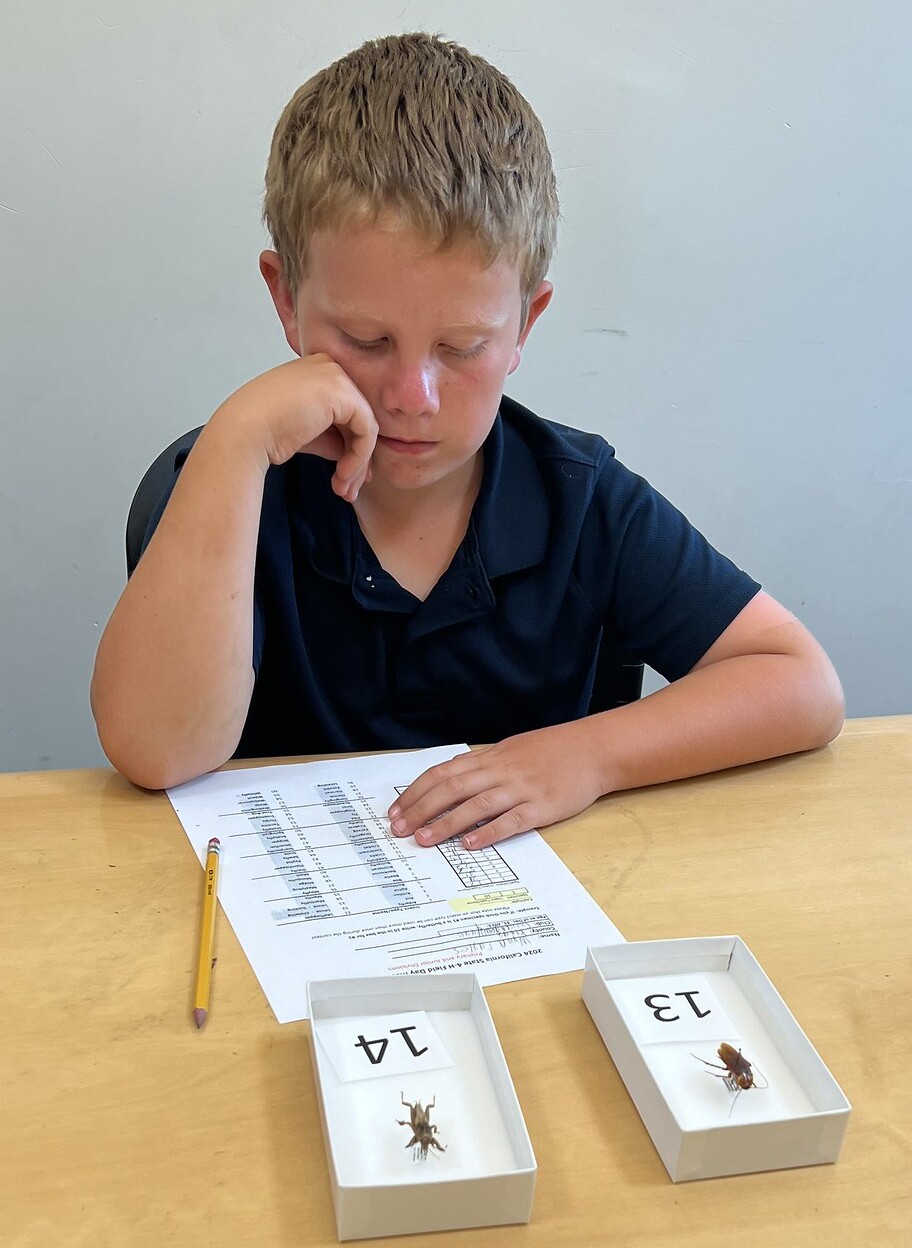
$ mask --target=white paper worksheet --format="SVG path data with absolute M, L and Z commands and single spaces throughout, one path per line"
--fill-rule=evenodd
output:
M 536 831 L 528 832 L 488 849 L 467 851 L 455 840 L 430 849 L 392 836 L 385 813 L 397 795 L 427 768 L 465 751 L 467 746 L 450 746 L 412 752 L 220 772 L 169 790 L 169 797 L 201 863 L 212 835 L 221 842 L 219 899 L 280 1023 L 306 1018 L 305 985 L 308 979 L 473 970 L 484 985 L 583 968 L 587 947 L 620 942 L 624 938 Z

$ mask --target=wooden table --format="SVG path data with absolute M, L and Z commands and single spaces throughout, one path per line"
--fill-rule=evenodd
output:
M 912 1126 L 910 930 L 912 807 L 912 716 L 850 722 L 835 744 L 819 752 L 601 800 L 582 816 L 547 831 L 546 837 L 629 940 L 737 933 L 747 941 L 855 1106 L 839 1163 L 827 1166 L 672 1185 L 580 999 L 581 972 L 498 986 L 486 991 L 538 1158 L 538 1182 L 531 1224 L 409 1238 L 413 1245 L 615 1245 L 717 1248 L 912 1244 Z M 266 1248 L 335 1243 L 335 1229 L 305 1023 L 278 1026 L 230 927 L 220 923 L 217 992 L 207 1028 L 197 1033 L 190 1018 L 201 870 L 165 796 L 138 791 L 108 770 L 0 775 L 0 911 L 2 915 L 0 1175 L 0 1241 L 6 1247 L 216 1245 Z

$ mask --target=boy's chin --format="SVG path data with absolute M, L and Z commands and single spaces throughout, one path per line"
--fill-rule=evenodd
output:
M 439 486 L 453 488 L 462 485 L 468 493 L 476 479 L 476 463 L 479 453 L 455 461 L 443 455 L 438 448 L 439 444 L 427 444 L 429 449 L 420 451 L 402 452 L 379 443 L 372 459 L 372 480 L 365 489 L 375 488 L 378 492 L 386 488 L 402 491 L 418 491 Z

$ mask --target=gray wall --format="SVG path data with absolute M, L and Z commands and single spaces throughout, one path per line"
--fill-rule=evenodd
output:
M 288 356 L 257 267 L 261 177 L 273 124 L 295 86 L 367 36 L 418 28 L 437 30 L 485 54 L 510 74 L 540 112 L 557 158 L 564 216 L 552 309 L 537 328 L 511 393 L 543 414 L 605 433 L 628 461 L 680 505 L 708 535 L 804 620 L 828 648 L 844 678 L 850 715 L 912 712 L 910 551 L 912 444 L 909 415 L 910 160 L 912 8 L 902 0 L 664 0 L 353 2 L 284 0 L 5 0 L 0 10 L 0 391 L 3 439 L 0 467 L 0 770 L 89 765 L 101 761 L 86 697 L 97 639 L 123 583 L 123 524 L 134 487 L 151 458 L 178 433 L 201 422 L 242 381 Z

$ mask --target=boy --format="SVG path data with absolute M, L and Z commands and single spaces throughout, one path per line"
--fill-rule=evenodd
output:
M 240 387 L 211 417 L 186 461 L 140 563 L 117 605 L 99 647 L 91 697 L 101 742 L 112 763 L 140 786 L 171 787 L 231 758 L 496 741 L 420 776 L 390 810 L 392 832 L 429 846 L 457 834 L 470 849 L 571 816 L 604 794 L 819 746 L 834 738 L 844 717 L 841 688 L 827 657 L 794 617 L 706 543 L 668 503 L 618 463 L 603 439 L 541 420 L 501 394 L 553 289 L 545 277 L 556 234 L 557 202 L 550 156 L 539 121 L 512 84 L 478 56 L 424 34 L 372 41 L 317 75 L 297 92 L 278 123 L 268 164 L 264 213 L 275 246 L 259 263 L 295 358 Z M 587 716 L 595 655 L 602 631 L 670 678 L 668 687 L 630 705 Z

